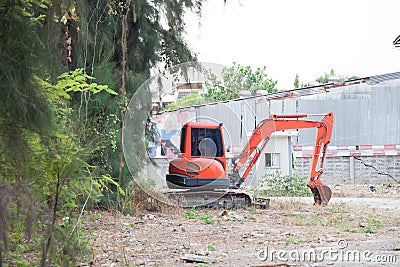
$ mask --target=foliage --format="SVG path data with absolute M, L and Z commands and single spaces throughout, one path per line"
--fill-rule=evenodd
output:
M 232 66 L 224 69 L 222 75 L 222 81 L 215 74 L 211 74 L 206 82 L 207 92 L 202 96 L 220 101 L 235 99 L 239 97 L 239 92 L 244 90 L 249 91 L 253 95 L 255 95 L 257 91 L 261 90 L 268 93 L 272 93 L 278 91 L 275 87 L 277 82 L 268 77 L 266 73 L 266 67 L 258 68 L 254 70 L 249 66 L 243 66 L 234 62 Z
M 183 218 L 190 219 L 199 219 L 205 223 L 206 224 L 214 224 L 215 222 L 214 216 L 212 214 L 198 215 L 195 211 L 195 206 L 192 206 L 189 212 L 184 213 L 182 216 Z
M 212 244 L 208 244 L 207 247 L 207 251 L 216 251 L 216 249 Z
M 0 149 L 0 160 L 3 170 L 7 168 L 6 173 L 20 172 L 21 176 L 25 170 L 24 165 L 29 160 L 30 152 L 27 139 L 30 132 L 34 132 L 38 133 L 47 131 L 51 125 L 50 116 L 51 111 L 49 109 L 46 97 L 42 91 L 31 89 L 38 86 L 34 78 L 35 74 L 35 67 L 41 63 L 42 56 L 44 52 L 38 33 L 41 29 L 40 20 L 46 6 L 40 5 L 39 1 L 33 1 L 27 0 L 21 1 L 5 0 L 0 6 L 1 23 L 0 32 L 0 50 L 2 54 L 2 59 L 0 63 Z
M 62 0 L 4 0 L 0 6 L 0 30 L 2 58 L 0 62 L 0 186 L 0 261 L 10 265 L 69 266 L 84 258 L 87 239 L 79 221 L 86 208 L 95 206 L 101 200 L 125 196 L 125 188 L 132 178 L 121 159 L 121 128 L 126 101 L 149 76 L 151 67 L 166 66 L 196 59 L 183 38 L 184 27 L 183 18 L 186 11 L 200 13 L 202 1 L 176 1 L 155 1 L 86 0 L 82 1 Z M 126 77 L 126 96 L 110 88 L 121 88 L 122 77 Z M 126 42 L 128 57 L 123 57 L 123 33 L 127 33 Z M 139 166 L 146 154 L 138 152 L 135 166 Z M 121 68 L 126 63 L 126 70 Z
M 214 73 L 210 73 L 210 74 L 205 82 L 206 92 L 201 94 L 197 92 L 192 93 L 180 99 L 178 99 L 176 103 L 171 104 L 167 110 L 171 110 L 184 107 L 205 104 L 217 101 L 224 101 L 239 98 L 240 91 L 250 91 L 251 95 L 255 95 L 257 91 L 264 91 L 268 93 L 276 92 L 278 90 L 275 87 L 277 82 L 269 78 L 265 72 L 267 67 L 259 68 L 254 70 L 249 66 L 243 66 L 234 62 L 231 67 L 224 68 L 222 75 L 222 80 L 217 77 Z
M 294 88 L 299 88 L 300 87 L 299 76 L 296 72 L 296 75 L 294 81 Z
M 182 216 L 183 218 L 190 219 L 198 219 L 199 217 L 195 211 L 195 206 L 192 206 L 189 212 L 184 213 Z
M 171 0 L 166 1 L 146 0 L 135 1 L 103 0 L 98 1 L 86 0 L 75 3 L 76 12 L 80 19 L 76 21 L 71 20 L 69 29 L 73 46 L 73 57 L 72 68 L 84 68 L 87 74 L 97 78 L 97 83 L 106 84 L 111 88 L 120 88 L 120 93 L 118 97 L 113 97 L 89 94 L 75 94 L 70 104 L 80 119 L 81 142 L 86 143 L 95 140 L 105 148 L 99 153 L 95 153 L 90 161 L 92 165 L 98 166 L 99 175 L 109 174 L 113 177 L 118 177 L 118 183 L 124 188 L 129 185 L 132 177 L 123 160 L 122 153 L 121 127 L 124 118 L 127 101 L 149 77 L 151 68 L 164 68 L 180 63 L 195 60 L 195 56 L 190 50 L 183 37 L 184 27 L 183 17 L 186 12 L 194 12 L 200 15 L 202 0 L 189 0 L 185 1 Z M 143 163 L 146 153 L 144 148 L 138 148 L 136 157 L 132 157 L 132 165 L 139 168 Z M 114 196 L 109 195 L 106 202 Z
M 261 189 L 261 192 L 267 196 L 312 196 L 311 192 L 307 186 L 306 178 L 302 177 L 296 175 L 292 177 L 288 176 L 284 176 L 279 172 L 277 172 L 272 174 L 268 174 L 264 176 L 259 185 Z
M 70 99 L 69 95 L 66 93 L 71 92 L 79 92 L 81 93 L 86 92 L 90 92 L 96 94 L 104 90 L 108 93 L 112 95 L 119 95 L 115 91 L 109 88 L 108 85 L 99 85 L 93 82 L 89 83 L 87 82 L 95 80 L 95 78 L 90 76 L 86 74 L 82 68 L 79 68 L 71 72 L 67 72 L 62 74 L 58 77 L 59 80 L 56 86 L 58 92 L 65 92 L 62 96 L 68 99 Z
M 349 76 L 337 75 L 334 70 L 335 69 L 331 69 L 330 73 L 326 73 L 326 72 L 317 79 L 315 80 L 322 84 L 328 83 L 329 78 L 331 77 L 335 77 L 339 78 L 339 81 L 345 81 L 353 79 L 356 79 L 360 77 L 354 76 Z
M 360 232 L 368 234 L 377 234 L 380 227 L 382 227 L 382 225 L 381 221 L 374 216 L 372 215 L 373 216 L 369 216 L 367 223 L 363 222 L 364 223 L 360 223 Z
M 359 77 L 354 75 L 350 76 L 346 75 L 337 75 L 333 69 L 330 69 L 332 70 L 328 73 L 325 72 L 325 73 L 317 78 L 316 81 L 320 83 L 320 84 L 324 84 L 328 83 L 329 78 L 334 77 L 338 78 L 339 82 L 341 82 L 346 81 L 354 79 L 358 79 Z M 301 82 L 300 81 L 299 76 L 297 73 L 294 80 L 294 87 L 295 89 L 308 86 L 307 85 L 307 83 Z
M 212 102 L 213 100 L 202 97 L 201 94 L 200 94 L 196 92 L 194 94 L 192 91 L 192 93 L 179 99 L 174 103 L 168 106 L 167 110 L 171 110 L 178 109 L 178 108 L 192 106 L 206 104 Z
M 66 92 L 69 87 L 53 86 L 42 80 L 36 78 L 38 86 L 37 90 L 41 90 L 48 100 L 48 106 L 52 116 L 52 128 L 46 133 L 39 134 L 34 132 L 27 134 L 27 145 L 31 154 L 29 161 L 25 162 L 25 176 L 15 176 L 18 172 L 0 177 L 2 181 L 0 189 L 2 197 L 1 206 L 2 213 L 0 217 L 3 236 L 2 237 L 6 258 L 13 262 L 21 262 L 17 254 L 9 253 L 14 248 L 21 252 L 28 251 L 35 254 L 39 250 L 43 251 L 41 257 L 33 257 L 43 263 L 51 258 L 54 263 L 62 265 L 75 261 L 77 255 L 84 251 L 84 246 L 80 238 L 78 230 L 80 214 L 86 206 L 99 200 L 102 190 L 107 189 L 108 184 L 117 184 L 109 176 L 93 177 L 94 167 L 87 162 L 91 154 L 100 148 L 93 146 L 80 147 L 78 136 L 70 135 L 76 124 L 72 115 L 72 110 L 68 108 L 66 100 L 70 98 Z M 66 227 L 64 223 L 58 222 L 57 217 L 76 218 L 68 220 L 71 227 Z M 64 74 L 63 78 L 70 85 L 69 76 Z M 103 88 L 94 86 L 93 90 L 97 91 Z M 65 240 L 62 242 L 55 242 L 51 240 Z
M 184 1 L 170 0 L 166 1 L 146 0 L 135 1 L 129 0 L 125 1 L 113 0 L 101 0 L 99 1 L 84 1 L 75 6 L 81 18 L 75 25 L 81 30 L 75 34 L 81 37 L 75 40 L 75 68 L 81 66 L 88 66 L 87 72 L 96 77 L 105 74 L 111 74 L 110 70 L 119 72 L 117 68 L 121 66 L 122 53 L 121 40 L 122 28 L 121 24 L 123 17 L 127 15 L 128 34 L 127 39 L 128 56 L 127 61 L 128 68 L 127 73 L 129 83 L 133 85 L 127 93 L 129 98 L 134 92 L 149 76 L 149 70 L 160 62 L 166 67 L 185 62 L 192 61 L 195 57 L 188 47 L 183 37 L 184 25 L 183 16 L 188 10 L 199 14 L 202 6 L 202 1 L 194 1 L 188 0 Z M 108 75 L 102 79 L 111 79 Z
M 200 217 L 202 221 L 206 224 L 214 224 L 215 222 L 215 220 L 213 216 L 214 215 L 208 214 L 204 215 L 203 215 Z
M 307 86 L 306 85 L 305 83 L 301 82 L 300 83 L 299 76 L 296 72 L 296 75 L 294 81 L 294 88 L 297 89 L 303 87 Z

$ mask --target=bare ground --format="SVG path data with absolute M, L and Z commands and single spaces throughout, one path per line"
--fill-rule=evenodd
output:
M 272 198 L 269 209 L 244 208 L 231 210 L 211 209 L 191 209 L 171 208 L 159 213 L 146 212 L 133 216 L 96 211 L 86 215 L 83 222 L 91 237 L 92 258 L 83 260 L 83 265 L 104 266 L 290 266 L 400 266 L 400 187 L 376 186 L 377 191 L 371 192 L 369 186 L 338 186 L 331 186 L 335 196 L 327 207 L 314 206 L 308 199 Z

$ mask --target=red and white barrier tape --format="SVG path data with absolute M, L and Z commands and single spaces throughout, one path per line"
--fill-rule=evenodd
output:
M 378 146 L 370 145 L 346 146 L 328 146 L 328 149 L 326 153 L 326 157 L 330 157 L 353 156 L 400 156 L 400 145 L 389 144 L 387 145 L 382 145 Z M 297 157 L 312 157 L 313 153 L 314 147 L 310 146 L 294 146 L 294 155 Z

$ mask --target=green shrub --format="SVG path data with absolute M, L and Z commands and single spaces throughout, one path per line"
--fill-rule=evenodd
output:
M 287 175 L 285 176 L 280 173 L 281 172 L 277 172 L 272 174 L 268 174 L 261 179 L 259 186 L 261 189 L 261 193 L 267 196 L 312 196 L 311 190 L 307 186 L 307 179 L 296 175 L 291 177 Z

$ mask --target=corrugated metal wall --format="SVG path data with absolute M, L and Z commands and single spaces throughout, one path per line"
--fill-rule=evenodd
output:
M 255 110 L 255 100 L 250 100 L 230 101 L 228 102 L 197 107 L 198 121 L 214 121 L 219 123 L 223 123 L 224 126 L 225 146 L 242 146 L 247 140 L 247 133 L 252 132 L 257 124 Z
M 335 120 L 332 139 L 332 145 L 355 145 L 370 144 L 374 145 L 395 144 L 400 144 L 400 85 L 395 86 L 373 86 L 370 98 L 345 99 L 309 100 L 303 99 L 299 100 L 299 105 L 298 112 L 303 113 L 319 113 L 329 111 L 334 112 Z M 313 139 L 308 135 L 300 136 L 299 145 L 312 145 Z

